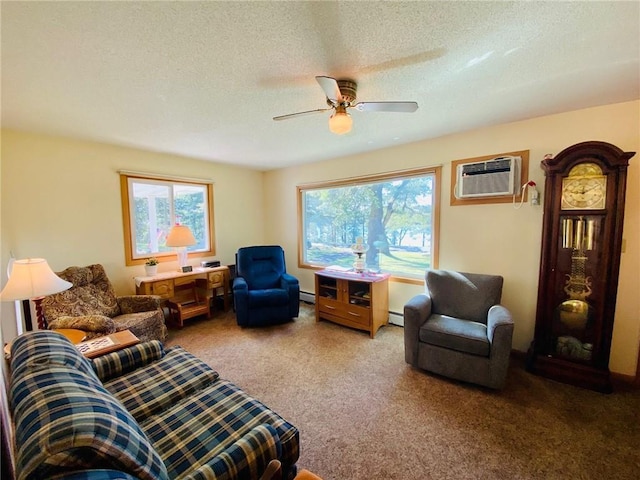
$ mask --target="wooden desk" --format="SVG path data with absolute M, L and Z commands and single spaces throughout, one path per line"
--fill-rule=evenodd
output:
M 229 290 L 230 272 L 227 266 L 205 268 L 194 267 L 192 272 L 184 273 L 176 271 L 174 272 L 163 272 L 153 276 L 143 276 L 135 277 L 136 287 L 136 294 L 159 295 L 165 300 L 174 296 L 175 286 L 191 282 L 198 278 L 203 278 L 207 279 L 207 288 L 214 290 L 214 295 L 219 287 L 223 289 L 224 310 L 227 311 L 229 307 Z

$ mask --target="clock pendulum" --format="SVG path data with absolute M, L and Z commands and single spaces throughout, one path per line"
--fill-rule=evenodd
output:
M 570 330 L 582 331 L 585 327 L 593 310 L 587 301 L 592 292 L 592 278 L 586 275 L 586 269 L 587 259 L 586 250 L 592 250 L 594 243 L 594 219 L 586 220 L 581 216 L 577 219 L 563 218 L 562 223 L 562 247 L 572 249 L 570 273 L 566 274 L 566 279 L 564 290 L 568 298 L 557 307 L 556 312 L 560 321 Z M 588 342 L 583 342 L 571 335 L 562 335 L 557 338 L 556 353 L 584 360 L 591 359 L 592 344 Z

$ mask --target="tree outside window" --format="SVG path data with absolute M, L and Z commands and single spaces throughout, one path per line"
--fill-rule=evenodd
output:
M 425 269 L 437 267 L 437 242 L 439 210 L 438 200 L 440 167 L 371 177 L 298 187 L 301 217 L 300 262 L 302 266 L 317 267 L 333 265 L 351 268 L 355 259 L 350 248 L 360 236 L 368 248 L 365 257 L 366 268 L 371 271 L 390 273 L 397 277 L 412 279 L 423 279 Z

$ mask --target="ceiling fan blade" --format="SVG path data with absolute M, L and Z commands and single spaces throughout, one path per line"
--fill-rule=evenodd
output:
M 323 109 L 319 109 L 308 111 L 299 112 L 295 113 L 289 114 L 273 117 L 274 122 L 275 121 L 279 121 L 284 120 L 295 117 L 308 115 L 325 111 L 332 110 L 332 108 L 325 108 Z
M 322 76 L 316 76 L 315 78 L 325 93 L 326 97 L 332 102 L 336 104 L 340 104 L 343 100 L 341 92 L 336 79 L 330 77 Z
M 404 112 L 408 113 L 415 112 L 418 108 L 418 104 L 415 102 L 394 102 L 392 101 L 388 102 L 361 102 L 351 106 L 359 111 L 366 112 Z

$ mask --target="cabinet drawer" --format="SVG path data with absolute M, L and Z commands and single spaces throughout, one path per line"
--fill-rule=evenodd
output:
M 329 298 L 322 298 L 322 297 L 318 299 L 319 311 L 332 314 L 338 314 L 344 310 L 344 304 L 333 299 Z
M 342 311 L 341 316 L 350 321 L 361 325 L 368 328 L 370 325 L 370 309 L 363 307 L 353 305 L 349 304 L 350 305 L 345 305 Z
M 168 298 L 174 295 L 173 280 L 165 280 L 163 281 L 158 281 L 154 282 L 151 286 L 151 294 L 162 296 L 164 298 Z
M 208 288 L 215 288 L 222 287 L 224 283 L 224 274 L 221 272 L 214 272 L 208 274 Z
M 368 328 L 370 324 L 370 310 L 367 308 L 343 303 L 335 300 L 324 298 L 319 298 L 319 311 L 326 314 L 339 317 L 349 322 Z

